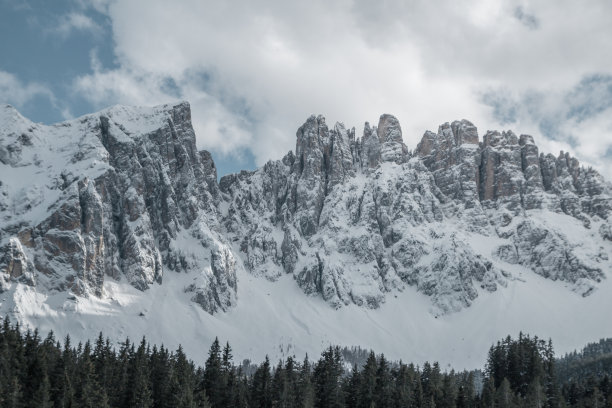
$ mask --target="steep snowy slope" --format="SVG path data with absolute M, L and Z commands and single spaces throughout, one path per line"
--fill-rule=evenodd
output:
M 69 334 L 74 341 L 96 338 L 101 329 L 117 343 L 128 337 L 137 340 L 146 334 L 148 340 L 158 344 L 163 343 L 175 350 L 181 343 L 189 356 L 203 365 L 209 347 L 216 336 L 232 345 L 236 362 L 246 358 L 261 362 L 266 354 L 274 361 L 287 355 L 316 356 L 329 344 L 358 345 L 382 352 L 389 358 L 419 363 L 436 360 L 445 368 L 482 368 L 488 349 L 492 343 L 509 334 L 517 336 L 520 331 L 553 339 L 556 353 L 561 354 L 574 350 L 595 339 L 612 336 L 612 328 L 608 311 L 612 309 L 612 279 L 605 280 L 597 291 L 585 298 L 559 283 L 543 278 L 520 266 L 510 265 L 517 279 L 509 282 L 507 287 L 492 293 L 483 290 L 468 309 L 436 317 L 430 312 L 431 304 L 429 298 L 411 287 L 391 297 L 377 309 L 369 309 L 352 304 L 335 311 L 321 298 L 305 296 L 290 275 L 286 275 L 273 282 L 253 276 L 243 271 L 238 272 L 238 303 L 228 312 L 211 315 L 192 302 L 182 289 L 191 282 L 187 274 L 174 274 L 167 276 L 162 285 L 154 285 L 144 293 L 130 286 L 112 281 L 105 282 L 106 299 L 76 297 L 66 293 L 43 294 L 26 285 L 19 285 L 0 295 L 2 313 L 32 328 L 38 327 L 44 335 L 52 329 L 59 338 Z
M 561 353 L 612 333 L 607 311 L 612 305 L 612 204 L 610 187 L 595 170 L 583 168 L 567 154 L 541 155 L 530 136 L 488 131 L 481 142 L 474 126 L 466 120 L 441 125 L 437 133 L 427 132 L 413 152 L 404 145 L 399 122 L 391 115 L 382 115 L 376 128 L 366 124 L 362 138 L 338 123 L 330 130 L 322 117 L 311 116 L 297 132 L 296 150 L 258 170 L 223 177 L 219 183 L 210 153 L 196 150 L 188 103 L 151 108 L 115 107 L 50 127 L 30 122 L 9 106 L 0 107 L 0 312 L 31 326 L 82 339 L 95 336 L 100 329 L 117 341 L 146 334 L 151 340 L 175 347 L 181 342 L 193 358 L 202 358 L 215 335 L 232 342 L 237 357 L 281 356 L 290 353 L 317 353 L 328 343 L 372 347 L 393 357 L 413 360 L 436 359 L 459 368 L 481 366 L 488 345 L 501 336 L 521 330 L 554 339 Z

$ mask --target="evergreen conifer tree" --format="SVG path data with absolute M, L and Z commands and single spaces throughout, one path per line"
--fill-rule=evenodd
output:
M 360 404 L 360 408 L 369 408 L 376 405 L 376 389 L 378 365 L 374 351 L 371 351 L 361 373 L 361 388 L 359 398 Z
M 311 369 L 311 365 L 308 358 L 307 353 L 301 366 L 299 374 L 298 399 L 301 403 L 301 408 L 313 408 L 315 403 L 314 388 L 311 377 L 312 376 Z
M 391 376 L 390 368 L 389 364 L 383 354 L 381 354 L 379 360 L 376 375 L 375 399 L 377 407 L 391 407 L 393 403 L 393 380 Z
M 218 408 L 224 406 L 224 397 L 225 387 L 224 382 L 225 376 L 222 370 L 221 350 L 218 338 L 215 338 L 210 348 L 205 365 L 204 376 L 204 388 L 208 397 L 210 404 L 214 408 Z M 231 357 L 231 349 L 228 349 L 228 364 Z
M 271 383 L 270 363 L 267 355 L 262 365 L 260 365 L 254 373 L 251 388 L 251 403 L 255 406 L 263 408 L 269 408 L 272 406 Z

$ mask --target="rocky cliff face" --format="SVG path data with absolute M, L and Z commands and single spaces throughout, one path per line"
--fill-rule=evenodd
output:
M 509 132 L 487 132 L 481 142 L 475 125 L 465 120 L 442 124 L 437 133 L 426 132 L 414 152 L 410 153 L 403 142 L 400 125 L 392 115 L 382 115 L 377 128 L 365 123 L 363 136 L 356 139 L 354 129 L 349 131 L 340 123 L 329 129 L 323 117 L 310 117 L 297 133 L 296 152 L 251 173 L 246 172 L 221 178 L 220 189 L 229 206 L 223 222 L 229 236 L 240 243 L 239 248 L 247 270 L 274 280 L 282 273 L 292 273 L 297 283 L 306 293 L 319 295 L 336 307 L 352 303 L 376 308 L 389 293 L 411 285 L 430 297 L 440 312 L 454 311 L 470 305 L 480 291 L 494 291 L 522 273 L 518 265 L 550 279 L 566 282 L 573 289 L 587 296 L 610 269 L 605 241 L 610 227 L 611 201 L 609 188 L 595 171 L 580 167 L 575 159 L 563 153 L 558 157 L 540 155 L 532 137 Z M 567 227 L 555 224 L 558 220 L 571 226 L 593 230 L 591 242 L 573 242 Z
M 2 285 L 7 286 L 7 277 L 51 291 L 69 290 L 79 295 L 103 296 L 103 284 L 106 279 L 124 280 L 142 291 L 154 284 L 161 284 L 170 272 L 193 273 L 195 283 L 186 289 L 208 311 L 225 310 L 235 302 L 236 280 L 234 255 L 219 231 L 217 209 L 219 193 L 214 164 L 209 153 L 196 150 L 189 105 L 184 103 L 174 106 L 163 106 L 150 109 L 118 107 L 54 126 L 34 125 L 10 107 L 3 107 L 0 122 L 0 162 L 2 166 L 0 209 L 0 270 L 4 271 Z
M 104 297 L 105 280 L 124 280 L 141 291 L 172 278 L 174 273 L 188 274 L 192 282 L 183 288 L 190 298 L 211 313 L 230 308 L 236 301 L 238 267 L 271 280 L 290 273 L 304 293 L 321 297 L 335 307 L 352 304 L 376 309 L 391 293 L 412 286 L 431 298 L 436 313 L 454 311 L 469 306 L 482 291 L 494 292 L 526 272 L 562 282 L 583 295 L 589 295 L 611 270 L 612 228 L 610 188 L 597 172 L 582 167 L 566 153 L 557 157 L 540 154 L 531 136 L 487 131 L 481 142 L 475 126 L 466 120 L 441 125 L 437 133 L 426 132 L 413 153 L 404 145 L 399 121 L 391 115 L 382 115 L 377 127 L 366 123 L 361 138 L 339 122 L 330 128 L 322 116 L 311 116 L 297 131 L 296 149 L 281 160 L 269 162 L 259 170 L 224 176 L 219 183 L 210 153 L 197 151 L 187 103 L 150 108 L 116 107 L 53 127 L 33 124 L 9 107 L 0 108 L 0 282 L 2 289 L 19 282 L 50 292 L 69 290 L 77 294 Z M 589 239 L 577 242 L 572 231 L 587 231 Z

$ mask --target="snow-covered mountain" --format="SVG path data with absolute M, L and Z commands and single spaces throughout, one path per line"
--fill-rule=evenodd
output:
M 23 323 L 82 337 L 95 335 L 100 328 L 113 337 L 148 335 L 152 340 L 201 349 L 200 341 L 219 335 L 232 341 L 239 356 L 256 357 L 271 352 L 264 345 L 279 344 L 278 353 L 315 352 L 326 343 L 358 344 L 404 358 L 434 358 L 468 367 L 471 363 L 470 350 L 483 350 L 498 337 L 517 329 L 558 337 L 562 320 L 589 315 L 574 326 L 584 329 L 560 340 L 563 347 L 575 347 L 595 338 L 612 335 L 608 311 L 612 305 L 612 189 L 595 170 L 584 168 L 568 154 L 541 155 L 531 136 L 488 131 L 480 142 L 475 126 L 466 120 L 442 124 L 437 133 L 427 132 L 413 152 L 404 144 L 399 123 L 392 115 L 382 115 L 377 127 L 366 123 L 362 137 L 338 122 L 330 129 L 322 116 L 311 116 L 298 130 L 295 151 L 254 171 L 225 176 L 219 181 L 209 152 L 197 151 L 188 103 L 147 108 L 116 107 L 53 126 L 34 124 L 7 105 L 0 108 L 0 311 Z

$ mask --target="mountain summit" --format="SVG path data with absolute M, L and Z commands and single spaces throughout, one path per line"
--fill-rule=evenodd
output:
M 147 304 L 153 309 L 160 293 L 217 316 L 215 322 L 241 317 L 240 306 L 264 286 L 268 299 L 262 304 L 273 309 L 284 291 L 298 289 L 304 293 L 291 297 L 302 305 L 324 300 L 331 317 L 336 309 L 374 310 L 403 293 L 414 299 L 427 297 L 431 316 L 448 316 L 472 306 L 480 297 L 506 299 L 516 288 L 525 287 L 536 277 L 545 279 L 554 292 L 591 298 L 610 277 L 612 269 L 612 189 L 595 170 L 583 167 L 567 153 L 541 154 L 531 136 L 488 130 L 480 140 L 476 127 L 466 119 L 441 125 L 436 133 L 427 131 L 413 151 L 404 144 L 400 124 L 393 115 L 382 115 L 376 127 L 366 123 L 361 138 L 339 122 L 329 128 L 323 116 L 312 116 L 297 130 L 295 151 L 254 171 L 223 176 L 219 183 L 211 154 L 197 150 L 188 102 L 149 108 L 118 106 L 52 126 L 32 123 L 8 105 L 0 107 L 0 286 L 2 310 L 23 321 L 32 314 L 57 313 L 68 315 L 81 309 L 69 302 L 95 305 L 96 310 L 122 310 L 116 305 Z M 292 330 L 312 330 L 293 310 L 288 310 L 296 324 Z M 289 290 L 285 276 L 292 276 Z M 157 324 L 173 327 L 167 320 Z M 121 301 L 119 293 L 130 293 Z
M 404 145 L 399 122 L 392 115 L 382 115 L 376 128 L 366 123 L 362 138 L 338 123 L 330 130 L 323 117 L 311 116 L 297 132 L 296 151 L 254 172 L 225 176 L 220 180 L 220 188 L 229 205 L 222 217 L 226 232 L 231 241 L 240 241 L 240 251 L 246 268 L 253 273 L 273 279 L 284 273 L 293 274 L 298 285 L 307 293 L 319 295 L 336 307 L 351 303 L 376 308 L 388 293 L 411 286 L 428 295 L 441 312 L 456 311 L 471 304 L 480 290 L 494 291 L 516 277 L 511 266 L 520 265 L 543 277 L 568 283 L 572 290 L 587 296 L 611 269 L 605 246 L 610 240 L 610 217 L 612 205 L 610 189 L 596 170 L 581 168 L 577 160 L 562 152 L 557 156 L 539 154 L 531 136 L 489 131 L 480 142 L 475 125 L 466 120 L 441 125 L 437 133 L 427 131 L 413 153 Z M 584 235 L 588 240 L 575 240 Z
M 34 125 L 7 105 L 0 130 L 0 158 L 3 168 L 1 212 L 2 226 L 0 265 L 4 287 L 15 280 L 47 290 L 69 290 L 78 295 L 103 296 L 104 279 L 124 279 L 140 291 L 161 282 L 169 272 L 194 272 L 193 299 L 211 313 L 228 309 L 236 302 L 236 258 L 250 272 L 273 280 L 287 272 L 307 294 L 319 295 L 336 308 L 351 303 L 376 309 L 389 293 L 411 285 L 429 296 L 442 313 L 468 307 L 480 290 L 494 291 L 514 277 L 507 265 L 521 265 L 544 277 L 569 283 L 573 289 L 587 296 L 610 269 L 603 243 L 610 240 L 611 192 L 597 171 L 581 167 L 577 160 L 562 152 L 557 156 L 540 154 L 531 136 L 489 130 L 480 142 L 475 125 L 466 120 L 442 124 L 437 133 L 427 131 L 413 153 L 404 145 L 400 124 L 393 115 L 383 114 L 375 128 L 366 123 L 361 139 L 339 122 L 330 129 L 322 116 L 311 116 L 297 131 L 296 150 L 256 171 L 224 176 L 217 186 L 215 166 L 208 151 L 197 152 L 188 103 L 150 108 L 116 107 L 55 126 Z M 594 232 L 588 242 L 574 242 L 567 226 Z

